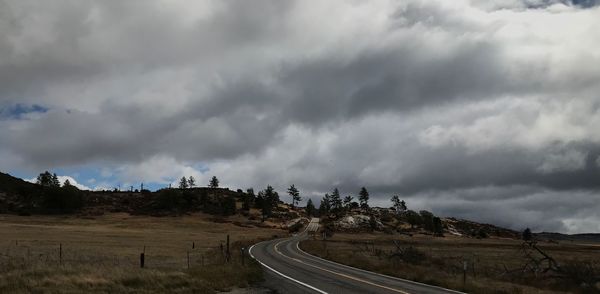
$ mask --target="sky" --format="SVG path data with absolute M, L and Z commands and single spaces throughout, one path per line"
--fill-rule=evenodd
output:
M 85 189 L 138 188 L 141 183 L 154 190 L 176 183 L 183 176 L 192 176 L 204 186 L 214 174 L 224 187 L 260 190 L 271 184 L 286 201 L 285 188 L 294 183 L 306 199 L 318 200 L 337 186 L 344 195 L 356 195 L 363 185 L 370 191 L 372 205 L 389 206 L 391 195 L 400 195 L 412 209 L 510 227 L 570 233 L 600 232 L 600 9 L 595 1 L 512 0 L 344 1 L 158 1 L 58 1 L 0 0 L 0 171 L 30 180 L 47 169 Z

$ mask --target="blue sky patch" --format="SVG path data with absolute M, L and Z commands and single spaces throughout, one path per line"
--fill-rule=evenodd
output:
M 27 114 L 34 113 L 46 113 L 49 109 L 40 105 L 36 104 L 27 105 L 19 103 L 8 107 L 0 108 L 0 119 L 4 119 L 15 120 L 24 119 Z

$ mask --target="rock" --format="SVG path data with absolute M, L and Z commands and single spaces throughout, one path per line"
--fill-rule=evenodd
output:
M 371 217 L 366 215 L 359 214 L 355 215 L 345 216 L 338 220 L 333 223 L 335 229 L 341 231 L 348 230 L 352 231 L 359 230 L 371 230 Z M 382 223 L 377 219 L 375 219 L 375 230 L 382 230 L 384 227 Z
M 293 219 L 287 222 L 285 225 L 286 228 L 290 228 L 296 225 L 296 224 L 302 220 L 301 218 L 297 218 Z

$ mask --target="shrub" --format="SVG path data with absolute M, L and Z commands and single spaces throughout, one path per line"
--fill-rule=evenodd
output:
M 596 283 L 600 282 L 600 267 L 598 264 L 588 261 L 571 261 L 561 266 L 561 271 L 566 277 L 570 281 L 577 285 L 582 285 L 588 287 L 593 287 Z
M 438 217 L 433 217 L 433 222 L 432 220 L 433 227 L 433 231 L 434 235 L 439 236 L 443 236 L 443 226 L 440 218 Z
M 297 232 L 303 227 L 302 222 L 296 222 L 295 224 L 289 227 L 289 232 L 291 233 L 295 233 Z
M 223 210 L 222 214 L 225 216 L 234 215 L 236 212 L 236 202 L 234 197 L 228 196 L 229 197 L 225 197 L 221 202 L 222 208 L 223 206 Z
M 422 219 L 420 215 L 416 212 L 411 210 L 407 210 L 403 215 L 406 220 L 411 226 L 411 228 L 413 228 L 422 224 Z
M 435 232 L 434 227 L 434 217 L 433 213 L 430 212 L 425 210 L 421 210 L 419 213 L 421 217 L 422 221 L 423 228 L 431 232 Z
M 476 237 L 480 239 L 487 238 L 489 237 L 489 235 L 485 229 L 484 228 L 480 228 L 477 232 Z
M 412 264 L 420 264 L 426 258 L 425 254 L 416 248 L 412 246 L 408 246 L 410 247 L 401 248 L 397 248 L 397 251 L 393 253 L 390 257 L 393 258 L 397 258 L 403 261 L 404 262 Z
M 81 208 L 83 204 L 82 198 L 82 194 L 80 190 L 73 186 L 68 186 L 66 187 L 46 187 L 43 192 L 41 202 L 41 207 L 45 212 L 56 213 L 68 213 L 73 212 Z
M 164 189 L 157 192 L 155 207 L 157 209 L 164 209 L 169 210 L 177 208 L 183 201 L 182 196 L 179 190 L 173 189 Z

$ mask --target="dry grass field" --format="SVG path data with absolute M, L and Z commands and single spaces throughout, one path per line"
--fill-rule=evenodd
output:
M 109 214 L 103 216 L 82 218 L 74 216 L 24 216 L 0 215 L 0 293 L 79 293 L 83 292 L 112 293 L 211 293 L 248 285 L 261 280 L 262 274 L 259 266 L 246 256 L 245 265 L 241 264 L 241 248 L 260 240 L 286 234 L 284 230 L 252 226 L 239 216 L 223 220 L 215 220 L 203 214 L 174 217 L 131 216 L 127 214 Z M 226 264 L 220 248 L 229 233 L 232 246 L 230 262 Z M 145 268 L 140 269 L 140 255 L 145 249 Z M 188 270 L 188 253 L 190 264 Z
M 507 270 L 521 268 L 524 262 L 523 254 L 520 250 L 522 242 L 518 240 L 493 238 L 487 239 L 478 239 L 454 237 L 448 236 L 443 238 L 421 235 L 412 236 L 377 234 L 350 234 L 336 233 L 333 237 L 326 241 L 312 239 L 301 243 L 302 250 L 341 263 L 398 277 L 473 293 L 598 293 L 597 285 L 584 287 L 569 280 L 551 278 L 541 273 L 538 277 L 522 274 L 522 272 L 507 273 Z M 567 242 L 558 244 L 546 243 L 539 243 L 541 248 L 561 264 L 565 265 L 576 261 L 598 263 L 600 259 L 600 247 L 593 244 L 575 244 Z M 411 248 L 406 256 L 410 257 L 412 252 L 413 259 L 390 258 L 390 254 L 397 251 L 392 240 L 396 240 L 402 249 Z M 463 270 L 465 261 L 467 265 L 466 284 L 463 285 Z

